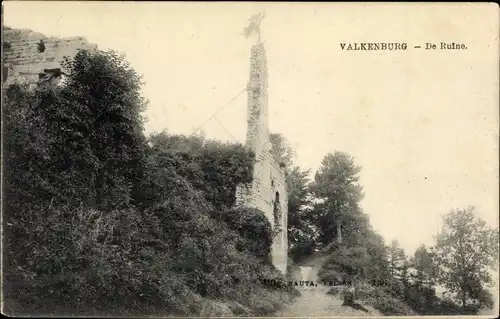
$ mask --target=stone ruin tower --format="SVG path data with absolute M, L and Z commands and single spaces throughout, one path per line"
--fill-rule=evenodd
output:
M 273 265 L 285 275 L 287 266 L 287 229 L 288 197 L 285 180 L 285 165 L 276 161 L 272 155 L 268 124 L 268 98 L 267 91 L 268 79 L 265 48 L 260 42 L 251 47 L 250 68 L 250 77 L 247 88 L 248 95 L 247 120 L 246 147 L 253 151 L 255 155 L 255 159 L 253 175 L 253 181 L 247 185 L 239 185 L 236 192 L 236 205 L 251 207 L 261 210 L 271 223 L 273 230 L 273 242 L 271 250 Z

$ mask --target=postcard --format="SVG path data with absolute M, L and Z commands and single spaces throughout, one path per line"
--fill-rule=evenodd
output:
M 499 6 L 492 3 L 432 3 L 208 2 L 6 1 L 2 7 L 2 313 L 7 316 L 96 317 L 311 317 L 455 316 L 496 317 L 499 313 L 499 61 Z

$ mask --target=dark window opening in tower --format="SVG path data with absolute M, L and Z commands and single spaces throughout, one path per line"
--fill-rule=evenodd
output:
M 279 228 L 281 219 L 281 208 L 280 203 L 279 192 L 276 192 L 275 196 L 274 205 L 274 224 L 276 228 Z

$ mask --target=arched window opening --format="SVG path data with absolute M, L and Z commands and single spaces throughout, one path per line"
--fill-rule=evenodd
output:
M 279 228 L 281 225 L 281 207 L 280 203 L 279 192 L 276 192 L 275 194 L 274 207 L 274 222 L 275 228 Z

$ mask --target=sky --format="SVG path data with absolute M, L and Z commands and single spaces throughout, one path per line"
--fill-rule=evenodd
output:
M 267 12 L 261 28 L 268 61 L 269 83 L 268 91 L 270 131 L 281 133 L 289 140 L 297 154 L 296 164 L 315 171 L 326 154 L 337 150 L 349 153 L 361 167 L 360 182 L 364 186 L 365 197 L 361 203 L 373 226 L 388 242 L 396 238 L 409 255 L 421 244 L 433 244 L 434 236 L 441 227 L 441 215 L 454 208 L 476 207 L 478 215 L 492 226 L 498 226 L 499 57 L 498 44 L 499 23 L 498 6 L 491 4 L 458 4 L 266 3 L 80 2 L 30 2 L 4 2 L 4 24 L 14 28 L 26 28 L 54 37 L 83 36 L 103 50 L 113 49 L 123 53 L 146 83 L 142 94 L 151 101 L 146 112 L 148 133 L 165 129 L 172 133 L 190 134 L 245 88 L 249 74 L 249 51 L 256 39 L 247 39 L 241 34 L 249 17 L 260 10 Z M 207 137 L 228 141 L 244 141 L 246 129 L 246 94 L 242 94 L 201 128 Z M 342 51 L 340 42 L 407 42 L 409 49 L 405 51 Z M 413 45 L 442 42 L 465 43 L 467 50 L 434 50 L 414 49 Z

